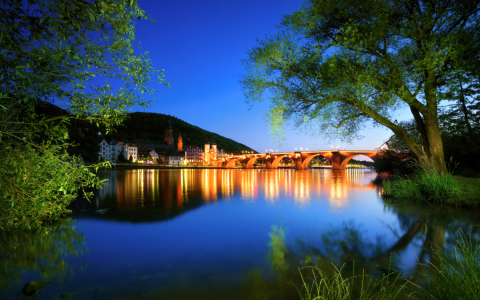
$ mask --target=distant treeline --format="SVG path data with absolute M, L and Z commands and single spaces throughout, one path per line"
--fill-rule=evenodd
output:
M 98 159 L 98 152 L 100 151 L 99 142 L 104 138 L 110 138 L 123 140 L 140 139 L 146 139 L 163 141 L 165 136 L 165 132 L 169 125 L 167 121 L 171 120 L 171 122 L 176 148 L 178 141 L 178 137 L 181 133 L 184 146 L 189 145 L 200 146 L 202 149 L 207 139 L 211 144 L 214 140 L 217 145 L 218 149 L 223 149 L 227 152 L 240 151 L 244 150 L 251 151 L 255 151 L 253 149 L 223 136 L 202 129 L 172 116 L 156 113 L 135 112 L 130 114 L 126 121 L 121 125 L 116 127 L 114 131 L 105 136 L 105 128 L 99 128 L 94 124 L 74 119 L 67 125 L 69 132 L 69 141 L 77 146 L 69 148 L 70 154 L 79 155 L 86 161 L 93 162 Z M 52 104 L 45 102 L 41 102 L 37 107 L 36 114 L 52 117 L 69 114 L 66 110 Z
M 158 113 L 135 112 L 129 114 L 129 117 L 122 125 L 115 128 L 115 132 L 111 133 L 108 137 L 112 138 L 116 138 L 124 140 L 133 139 L 146 139 L 163 141 L 166 130 L 169 125 L 168 121 L 171 120 L 172 129 L 176 148 L 178 141 L 178 137 L 181 133 L 183 146 L 189 145 L 198 146 L 202 148 L 207 141 L 211 143 L 215 141 L 218 149 L 222 149 L 226 152 L 240 151 L 244 150 L 251 151 L 255 151 L 247 146 L 225 137 L 205 130 L 172 116 Z

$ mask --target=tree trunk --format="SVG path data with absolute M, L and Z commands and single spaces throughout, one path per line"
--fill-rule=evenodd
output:
M 424 170 L 438 173 L 439 174 L 446 174 L 447 170 L 443 148 L 443 144 L 438 125 L 438 123 L 430 122 L 426 124 L 427 135 L 429 146 L 429 152 L 425 152 L 425 157 L 420 157 L 419 160 Z

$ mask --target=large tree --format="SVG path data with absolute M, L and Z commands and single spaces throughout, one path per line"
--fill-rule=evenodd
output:
M 154 91 L 146 89 L 152 73 L 159 73 L 158 81 L 162 83 L 163 71 L 155 71 L 146 53 L 135 51 L 134 25 L 136 21 L 147 17 L 134 0 L 0 0 L 0 228 L 14 227 L 37 228 L 46 220 L 53 219 L 67 212 L 66 207 L 77 195 L 81 188 L 101 186 L 94 173 L 100 165 L 86 166 L 80 157 L 69 154 L 72 145 L 68 141 L 67 124 L 76 118 L 107 128 L 121 123 L 129 109 L 135 105 L 146 106 L 152 102 L 139 94 Z M 69 114 L 56 116 L 38 114 L 40 105 L 57 100 L 68 110 Z M 120 87 L 113 89 L 109 82 Z
M 269 97 L 272 104 L 268 117 L 274 129 L 279 131 L 288 119 L 294 120 L 297 125 L 310 121 L 317 122 L 323 132 L 335 132 L 346 138 L 352 138 L 369 122 L 389 128 L 415 155 L 423 164 L 439 173 L 447 172 L 438 120 L 439 102 L 438 93 L 461 61 L 473 61 L 477 56 L 480 44 L 479 27 L 479 1 L 445 0 L 428 1 L 406 0 L 309 0 L 298 10 L 282 18 L 280 34 L 259 41 L 257 46 L 248 52 L 249 57 L 244 61 L 248 72 L 241 80 L 247 100 L 254 102 Z M 409 107 L 417 131 L 421 136 L 421 142 L 415 141 L 410 131 L 397 121 L 394 112 L 401 107 Z

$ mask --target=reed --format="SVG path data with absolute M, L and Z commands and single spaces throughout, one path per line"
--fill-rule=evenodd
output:
M 476 241 L 472 239 L 472 234 L 466 235 L 461 231 L 457 233 L 457 239 L 456 246 L 449 250 L 443 251 L 440 249 L 432 249 L 432 260 L 426 264 L 422 264 L 418 271 L 418 275 L 420 279 L 419 292 L 420 299 L 435 299 L 439 300 L 448 299 L 480 299 L 480 247 Z
M 342 268 L 338 269 L 334 265 L 335 271 L 333 276 L 329 276 L 317 266 L 299 268 L 302 283 L 301 287 L 294 285 L 301 300 L 343 300 L 358 299 L 362 300 L 371 299 L 385 300 L 402 299 L 434 299 L 438 300 L 463 299 L 480 299 L 480 245 L 471 233 L 467 236 L 461 230 L 457 234 L 457 241 L 455 247 L 446 251 L 439 249 L 432 249 L 430 261 L 425 264 L 421 263 L 411 278 L 405 279 L 400 278 L 400 274 L 388 272 L 381 278 L 376 280 L 363 272 L 359 275 L 342 276 Z M 308 278 L 302 274 L 309 270 L 311 274 Z
M 408 280 L 400 279 L 400 274 L 395 275 L 394 271 L 383 275 L 381 279 L 376 280 L 363 272 L 359 275 L 354 275 L 354 270 L 352 276 L 348 277 L 342 275 L 342 268 L 339 269 L 335 266 L 334 276 L 329 276 L 317 266 L 306 267 L 299 268 L 300 275 L 303 285 L 299 287 L 294 285 L 299 295 L 301 300 L 344 300 L 357 299 L 361 300 L 374 299 L 388 300 L 409 298 L 409 291 L 406 287 L 409 282 Z M 306 279 L 301 273 L 307 270 L 311 272 L 311 276 Z

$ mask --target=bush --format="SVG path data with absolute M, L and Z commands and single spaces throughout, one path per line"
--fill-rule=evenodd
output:
M 448 173 L 443 175 L 439 175 L 433 172 L 420 172 L 417 176 L 417 181 L 420 191 L 424 196 L 426 201 L 433 201 L 443 203 L 454 203 L 459 201 L 460 195 L 460 190 L 458 184 L 455 180 L 452 175 Z
M 398 199 L 409 200 L 423 200 L 429 202 L 434 202 L 450 204 L 458 204 L 462 199 L 459 184 L 450 173 L 440 175 L 435 172 L 429 172 L 421 170 L 413 174 L 409 179 L 398 175 L 396 180 L 392 183 L 392 187 L 384 186 L 384 190 L 390 188 L 392 196 Z
M 392 175 L 395 174 L 407 175 L 411 175 L 415 170 L 415 163 L 416 161 L 412 154 L 408 153 L 399 153 L 389 150 L 381 150 L 377 155 L 374 161 L 373 165 L 378 174 L 379 173 L 386 172 Z

